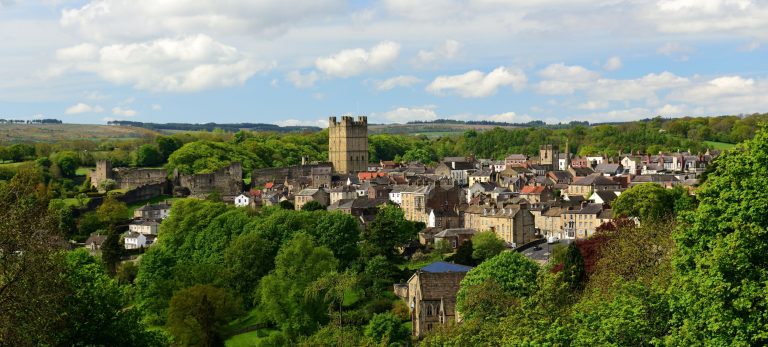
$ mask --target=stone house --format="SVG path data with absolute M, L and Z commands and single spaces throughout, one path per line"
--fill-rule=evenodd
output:
M 134 218 L 138 218 L 146 220 L 160 220 L 164 219 L 168 217 L 171 209 L 171 204 L 167 202 L 163 202 L 156 204 L 147 204 L 135 210 L 133 216 Z
M 106 235 L 91 234 L 85 242 L 85 247 L 91 255 L 95 255 L 100 252 L 102 246 L 106 239 Z
M 505 158 L 505 164 L 506 168 L 517 167 L 523 167 L 527 166 L 528 162 L 528 156 L 521 154 L 511 154 Z
M 587 238 L 593 235 L 598 227 L 604 223 L 612 220 L 612 210 L 604 208 L 604 205 L 595 203 L 586 203 L 576 208 L 571 208 L 564 210 L 562 214 L 563 231 L 563 238 Z
M 373 185 L 375 186 L 370 186 L 367 191 L 367 195 L 369 199 L 371 199 L 388 198 L 389 194 L 389 192 L 393 189 L 389 187 L 391 186 L 379 185 Z
M 294 205 L 296 210 L 300 210 L 302 206 L 308 202 L 313 201 L 317 201 L 322 205 L 327 207 L 329 204 L 329 195 L 325 189 L 321 188 L 317 189 L 308 188 L 302 190 L 297 194 L 295 196 L 295 200 Z
M 620 183 L 599 174 L 594 174 L 576 179 L 568 186 L 568 195 L 580 195 L 586 197 L 595 191 L 604 190 L 617 190 L 621 189 Z
M 461 321 L 460 315 L 456 310 L 456 297 L 461 282 L 471 267 L 439 261 L 428 265 L 416 271 L 405 284 L 395 284 L 395 294 L 405 300 L 411 312 L 412 332 L 415 337 L 420 338 L 430 331 L 441 325 L 454 324 Z
M 451 210 L 443 210 L 429 209 L 428 221 L 426 222 L 428 228 L 435 228 L 439 230 L 442 230 L 450 228 L 456 228 L 460 227 L 460 216 L 455 211 Z
M 460 246 L 465 242 L 472 239 L 472 237 L 478 232 L 474 229 L 458 228 L 449 228 L 451 229 L 446 229 L 434 235 L 434 242 L 445 241 L 449 243 L 453 249 L 457 249 Z
M 347 185 L 341 185 L 343 186 L 336 187 L 330 190 L 330 201 L 329 199 L 330 204 L 333 204 L 340 200 L 345 199 L 353 199 L 357 197 L 357 193 L 355 188 L 351 186 Z
M 142 220 L 138 221 L 134 221 L 129 224 L 129 232 L 138 233 L 146 235 L 157 235 L 159 228 L 159 224 L 153 220 Z
M 531 203 L 535 203 L 544 202 L 552 200 L 553 195 L 552 191 L 549 187 L 545 186 L 524 186 L 521 190 L 519 196 L 525 199 Z
M 443 161 L 435 169 L 435 175 L 452 179 L 453 183 L 460 186 L 466 186 L 468 183 L 468 178 L 475 170 L 474 164 L 472 162 L 464 161 Z
M 469 206 L 464 213 L 464 228 L 473 229 L 481 231 L 489 230 L 494 232 L 507 243 L 511 245 L 519 246 L 534 240 L 535 234 L 535 222 L 533 214 L 528 209 L 527 204 L 511 204 L 500 208 L 491 205 L 479 206 Z

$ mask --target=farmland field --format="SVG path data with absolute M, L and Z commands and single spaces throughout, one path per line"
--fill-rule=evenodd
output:
M 158 135 L 160 133 L 150 130 L 136 127 L 120 126 L 94 125 L 92 124 L 0 124 L 0 143 L 33 142 L 55 142 L 65 140 L 89 140 L 93 141 L 107 139 L 122 139 L 139 138 Z

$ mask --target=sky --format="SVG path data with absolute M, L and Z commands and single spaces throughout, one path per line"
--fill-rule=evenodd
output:
M 328 116 L 367 115 L 370 123 L 403 123 L 415 120 L 451 119 L 513 122 L 626 121 L 656 116 L 675 117 L 768 112 L 768 1 L 762 0 L 424 0 L 343 1 L 331 0 L 236 1 L 162 0 L 27 1 L 0 0 L 0 118 L 24 119 L 56 118 L 68 123 L 102 124 L 113 119 L 145 122 L 230 123 L 242 122 L 326 126 Z

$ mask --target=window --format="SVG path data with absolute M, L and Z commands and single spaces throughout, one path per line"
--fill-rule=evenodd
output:
M 431 305 L 426 306 L 426 316 L 430 316 L 434 315 L 433 308 L 434 307 L 430 304 Z

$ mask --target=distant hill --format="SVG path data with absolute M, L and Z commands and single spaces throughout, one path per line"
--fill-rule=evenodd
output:
M 85 124 L 7 124 L 0 124 L 0 143 L 35 142 L 54 142 L 72 140 L 88 140 L 95 141 L 107 139 L 123 139 L 149 137 L 159 135 L 157 131 L 138 127 L 116 126 Z
M 320 131 L 322 128 L 310 126 L 279 126 L 274 124 L 258 123 L 233 123 L 229 124 L 207 123 L 202 124 L 180 123 L 150 123 L 127 121 L 118 120 L 120 121 L 112 121 L 107 124 L 111 125 L 132 126 L 155 130 L 191 131 L 212 131 L 215 129 L 220 129 L 229 132 L 236 132 L 241 130 L 260 131 L 285 132 Z

